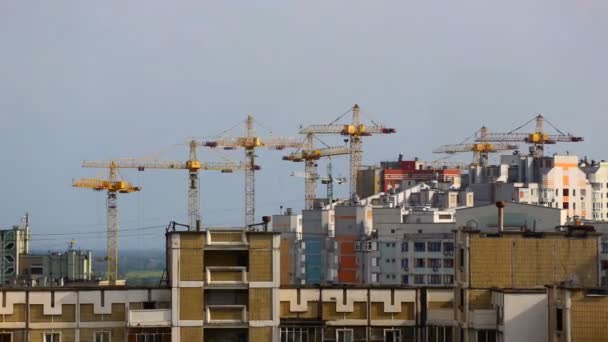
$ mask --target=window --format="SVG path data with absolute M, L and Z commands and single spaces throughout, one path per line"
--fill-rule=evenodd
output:
M 425 247 L 425 243 L 423 242 L 415 242 L 414 244 L 414 248 L 415 252 L 424 252 L 426 251 Z
M 312 341 L 321 341 L 321 327 L 281 327 L 280 331 L 281 335 L 280 342 L 289 342 Z
M 409 276 L 407 275 L 402 275 L 402 284 L 406 285 L 409 284 Z
M 440 268 L 441 266 L 442 260 L 440 259 L 428 259 L 428 267 L 433 268 Z
M 407 271 L 409 268 L 409 260 L 407 258 L 403 258 L 402 260 L 401 258 L 401 267 L 402 269 Z
M 94 342 L 110 342 L 111 340 L 111 333 L 108 331 L 97 331 L 99 332 L 95 332 Z
M 576 196 L 576 189 L 573 189 L 572 194 L 574 196 Z
M 378 265 L 378 258 L 376 257 L 372 257 L 371 259 L 372 267 L 377 267 Z
M 557 308 L 556 311 L 556 330 L 560 332 L 563 331 L 563 309 L 559 308 Z
M 452 219 L 452 215 L 448 214 L 440 214 L 439 217 L 439 219 L 446 220 L 450 220 Z
M 453 268 L 454 264 L 453 259 L 443 259 L 443 267 L 446 268 Z
M 435 274 L 428 276 L 428 284 L 438 285 L 442 284 L 442 279 L 441 275 Z
M 417 284 L 424 284 L 424 275 L 414 275 L 414 283 Z
M 408 250 L 408 242 L 402 242 L 401 247 L 401 251 L 403 252 L 407 252 Z
M 59 333 L 49 332 L 45 332 L 43 336 L 43 341 L 46 342 L 60 342 L 61 340 L 61 334 Z
M 147 310 L 152 309 L 156 309 L 156 302 L 150 301 L 146 301 L 148 302 L 143 302 L 143 309 Z
M 453 342 L 452 328 L 451 326 L 428 326 L 427 328 L 428 342 Z
M 569 209 L 569 202 L 563 202 L 563 209 Z
M 336 336 L 337 342 L 352 342 L 353 340 L 353 330 L 351 329 L 337 329 L 336 332 Z
M 440 252 L 441 250 L 441 242 L 428 242 L 428 251 L 431 252 Z
M 401 342 L 401 331 L 397 329 L 385 329 L 384 332 L 384 342 Z
M 359 241 L 355 241 L 354 248 L 355 251 L 360 251 L 361 249 L 361 242 Z
M 454 276 L 452 275 L 445 275 L 443 276 L 444 284 L 448 285 L 452 285 L 454 282 Z
M 163 334 L 153 333 L 144 333 L 140 334 L 136 334 L 136 342 L 162 342 L 163 338 Z
M 424 268 L 425 266 L 425 259 L 422 259 L 419 258 L 415 259 L 415 267 L 418 268 Z
M 569 189 L 565 188 L 563 190 L 563 196 L 569 196 Z
M 452 251 L 454 250 L 454 246 L 453 242 L 444 242 L 443 245 L 443 250 L 446 251 Z
M 460 248 L 459 259 L 459 265 L 462 269 L 464 266 L 464 248 Z
M 576 210 L 576 204 L 574 201 L 573 206 L 573 210 Z
M 0 342 L 11 342 L 12 340 L 12 333 L 8 332 L 3 332 L 1 333 L 0 334 Z
M 477 333 L 477 342 L 496 342 L 496 331 L 492 330 L 479 330 Z
M 378 282 L 378 273 L 372 273 L 371 276 L 371 281 L 374 283 Z
M 30 274 L 33 275 L 42 275 L 43 273 L 43 266 L 41 265 L 31 265 L 30 270 Z

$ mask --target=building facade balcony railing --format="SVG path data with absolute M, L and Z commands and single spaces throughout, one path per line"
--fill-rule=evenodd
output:
M 209 266 L 205 268 L 206 274 L 206 285 L 244 285 L 248 283 L 247 276 L 247 271 L 246 267 L 242 266 Z
M 145 309 L 143 310 L 129 310 L 128 319 L 128 327 L 171 327 L 171 309 Z
M 247 239 L 246 230 L 238 231 L 218 231 L 208 230 L 206 237 L 207 241 L 206 242 L 208 246 L 239 246 L 248 244 Z
M 244 305 L 208 305 L 206 308 L 206 323 L 213 324 L 213 323 L 220 324 L 239 324 L 247 322 L 247 307 Z

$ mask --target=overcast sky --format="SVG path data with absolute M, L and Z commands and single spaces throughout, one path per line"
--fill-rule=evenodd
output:
M 460 142 L 484 124 L 494 131 L 508 131 L 541 112 L 564 131 L 584 136 L 586 142 L 553 148 L 607 160 L 608 54 L 608 3 L 604 0 L 524 0 L 498 1 L 476 0 L 444 1 L 439 0 L 359 1 L 355 0 L 259 1 L 32 1 L 0 0 L 0 163 L 1 167 L 0 226 L 16 224 L 23 213 L 30 212 L 35 248 L 62 249 L 73 236 L 83 248 L 105 248 L 105 233 L 86 233 L 105 230 L 105 194 L 71 187 L 72 179 L 100 174 L 100 170 L 80 168 L 80 161 L 158 155 L 162 158 L 187 159 L 187 147 L 178 145 L 191 137 L 210 137 L 242 122 L 248 113 L 257 117 L 259 135 L 296 136 L 299 125 L 328 123 L 358 102 L 365 118 L 398 129 L 396 135 L 371 137 L 364 141 L 364 164 L 395 158 L 401 151 L 406 157 L 439 158 L 430 152 L 440 144 Z M 186 222 L 186 171 L 121 171 L 126 179 L 144 188 L 140 193 L 120 196 L 121 230 L 165 225 L 172 220 Z M 264 169 L 257 174 L 257 216 L 278 213 L 279 206 L 301 208 L 303 204 L 303 179 L 289 176 L 291 172 L 304 170 L 302 165 L 280 161 L 281 152 L 259 151 L 259 163 Z M 243 220 L 243 174 L 226 175 L 206 172 L 201 176 L 203 219 L 209 225 L 240 225 Z M 121 248 L 163 248 L 163 228 L 122 232 Z M 335 174 L 348 175 L 345 158 L 335 161 Z M 219 153 L 199 150 L 201 160 L 219 160 Z M 223 154 L 234 160 L 242 159 L 242 151 Z M 326 139 L 330 144 L 343 144 L 342 138 Z M 239 135 L 244 128 L 241 124 L 229 133 Z M 346 184 L 337 192 L 346 194 Z

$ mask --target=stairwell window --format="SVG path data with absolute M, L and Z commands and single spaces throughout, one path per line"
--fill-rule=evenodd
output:
M 97 331 L 99 332 L 95 332 L 95 335 L 94 342 L 111 342 L 111 333 L 108 331 Z
M 336 332 L 336 336 L 337 342 L 353 342 L 353 330 L 351 329 L 337 329 Z
M 8 332 L 4 332 L 0 333 L 0 342 L 12 342 L 12 333 Z
M 45 332 L 43 336 L 43 342 L 61 342 L 61 333 L 53 332 Z
M 401 331 L 397 329 L 385 329 L 384 332 L 384 342 L 401 342 Z

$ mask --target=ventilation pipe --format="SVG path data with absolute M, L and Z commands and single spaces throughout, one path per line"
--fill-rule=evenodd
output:
M 506 206 L 506 202 L 504 201 L 498 201 L 497 203 L 496 201 L 496 206 L 498 209 L 498 233 L 502 233 L 504 230 L 504 207 Z

